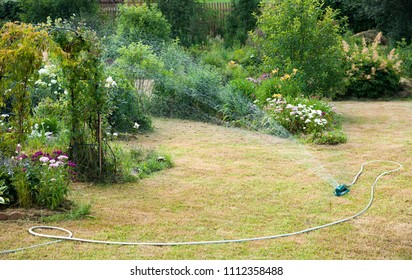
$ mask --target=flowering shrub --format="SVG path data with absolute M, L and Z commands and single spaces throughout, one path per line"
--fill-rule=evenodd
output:
M 261 102 L 266 102 L 267 98 L 271 98 L 275 94 L 281 94 L 284 96 L 295 97 L 299 96 L 302 92 L 303 88 L 303 84 L 301 78 L 300 71 L 294 67 L 292 71 L 286 71 L 282 73 L 278 68 L 274 68 L 270 73 L 265 73 L 261 75 L 257 80 L 248 78 L 248 79 L 258 84 L 256 95 L 257 99 Z
M 332 107 L 326 103 L 316 100 L 311 100 L 302 98 L 298 98 L 287 100 L 287 98 L 283 98 L 281 94 L 275 94 L 272 98 L 268 98 L 266 109 L 271 112 L 276 120 L 284 127 L 292 133 L 315 134 L 319 134 L 326 130 L 332 129 L 336 118 L 336 113 L 334 113 Z
M 358 97 L 377 98 L 395 94 L 399 88 L 400 75 L 402 62 L 395 53 L 395 49 L 392 49 L 388 55 L 383 55 L 378 47 L 381 39 L 382 33 L 378 33 L 373 43 L 369 47 L 367 44 L 365 39 L 363 37 L 361 49 L 358 45 L 351 46 L 345 41 L 343 41 L 343 47 L 349 66 L 347 73 L 349 84 L 347 91 L 347 95 Z
M 6 185 L 10 192 L 15 192 L 17 197 L 8 200 L 9 202 L 14 201 L 23 207 L 30 207 L 33 203 L 51 209 L 55 209 L 60 206 L 66 198 L 70 181 L 76 173 L 74 169 L 76 165 L 69 160 L 68 156 L 59 150 L 55 151 L 50 154 L 39 151 L 31 155 L 27 155 L 21 151 L 21 147 L 19 144 L 16 149 L 17 156 L 3 162 L 0 166 L 2 177 L 0 181 L 4 189 Z

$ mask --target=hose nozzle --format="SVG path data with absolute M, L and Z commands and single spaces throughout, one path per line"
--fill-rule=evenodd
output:
M 335 196 L 342 196 L 349 192 L 350 191 L 348 187 L 346 185 L 342 184 L 335 188 L 334 192 Z

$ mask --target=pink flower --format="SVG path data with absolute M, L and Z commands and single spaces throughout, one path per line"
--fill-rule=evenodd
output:
M 56 162 L 57 163 L 53 163 L 49 165 L 49 167 L 56 168 L 60 165 Z
M 56 158 L 59 160 L 67 160 L 68 158 L 68 157 L 64 155 L 61 155 Z
M 42 156 L 44 157 L 40 157 L 39 161 L 43 162 L 44 163 L 48 162 L 50 159 L 48 157 Z

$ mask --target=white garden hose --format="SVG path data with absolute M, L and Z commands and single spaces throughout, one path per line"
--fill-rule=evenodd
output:
M 384 172 L 378 175 L 371 187 L 370 201 L 363 210 L 351 216 L 326 224 L 294 232 L 269 236 L 257 237 L 252 238 L 234 239 L 221 240 L 203 241 L 168 242 L 124 242 L 108 241 L 77 238 L 73 237 L 72 232 L 64 228 L 48 226 L 34 226 L 29 229 L 29 233 L 35 236 L 57 239 L 58 241 L 50 242 L 19 249 L 0 252 L 0 254 L 20 251 L 26 249 L 50 244 L 63 241 L 65 240 L 99 244 L 122 245 L 134 245 L 157 246 L 167 246 L 190 245 L 206 245 L 215 244 L 234 243 L 265 240 L 293 236 L 328 227 L 348 221 L 361 215 L 369 209 L 373 203 L 375 186 L 381 177 L 399 170 L 403 168 L 402 164 L 392 161 L 378 160 L 362 163 L 360 170 L 355 177 L 351 184 L 347 185 L 348 187 L 354 185 L 363 171 L 365 165 L 378 162 L 394 164 L 398 166 L 397 168 Z M 59 230 L 67 233 L 67 236 L 63 236 L 44 234 L 35 231 L 39 229 L 48 229 Z

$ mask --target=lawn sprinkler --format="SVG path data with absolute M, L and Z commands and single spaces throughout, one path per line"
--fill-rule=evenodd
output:
M 347 185 L 342 184 L 335 188 L 334 193 L 337 196 L 342 196 L 349 192 L 350 191 Z

